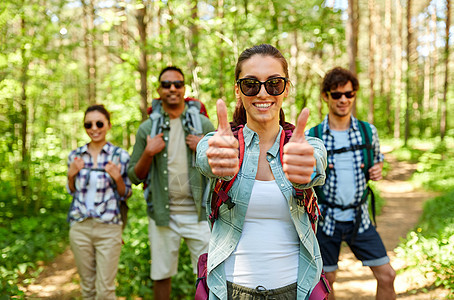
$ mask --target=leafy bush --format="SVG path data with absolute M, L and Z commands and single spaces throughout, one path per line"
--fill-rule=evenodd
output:
M 454 203 L 452 200 L 454 196 L 454 188 L 449 193 L 426 202 L 423 215 L 420 221 L 419 226 L 416 230 L 409 233 L 405 242 L 402 243 L 395 251 L 398 257 L 404 258 L 413 268 L 417 268 L 423 273 L 436 273 L 436 278 L 435 285 L 447 287 L 454 295 L 454 270 L 452 267 L 454 264 Z
M 153 283 L 150 277 L 150 262 L 151 264 L 148 236 L 148 219 L 146 213 L 146 205 L 141 192 L 139 189 L 135 189 L 133 196 L 128 202 L 130 209 L 128 215 L 128 223 L 123 236 L 124 243 L 120 257 L 119 268 L 117 276 L 117 295 L 126 297 L 137 296 L 147 299 L 153 298 Z M 172 279 L 172 290 L 171 299 L 193 299 L 195 291 L 195 285 L 196 277 L 193 273 L 189 250 L 183 241 L 179 254 L 179 261 L 178 272 Z
M 32 279 L 38 275 L 41 269 L 40 267 L 43 263 L 51 260 L 66 248 L 67 240 L 67 234 L 66 213 L 60 212 L 47 213 L 44 209 L 40 215 L 31 217 L 24 217 L 11 221 L 7 227 L 0 227 L 0 295 L 18 295 L 22 294 L 16 285 L 20 282 L 26 284 L 30 283 Z
M 452 267 L 454 264 L 454 201 L 451 201 L 454 197 L 454 159 L 453 138 L 447 138 L 445 142 L 437 144 L 432 150 L 422 151 L 418 158 L 418 168 L 413 177 L 413 181 L 425 188 L 443 192 L 441 196 L 437 197 L 426 202 L 423 209 L 423 213 L 416 229 L 408 234 L 407 238 L 395 251 L 398 257 L 402 257 L 410 264 L 410 268 L 418 269 L 422 273 L 427 275 L 429 273 L 435 274 L 436 279 L 434 283 L 437 286 L 442 286 L 450 290 L 452 295 L 454 295 L 454 270 Z

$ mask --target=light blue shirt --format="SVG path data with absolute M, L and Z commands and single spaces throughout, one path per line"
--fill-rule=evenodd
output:
M 228 193 L 236 205 L 231 210 L 225 205 L 221 205 L 219 212 L 219 217 L 214 224 L 210 241 L 207 267 L 208 273 L 207 282 L 210 289 L 210 299 L 227 299 L 227 287 L 224 263 L 236 247 L 241 236 L 245 217 L 256 175 L 260 150 L 258 134 L 245 126 L 243 130 L 245 146 L 244 159 L 238 175 L 232 187 Z M 297 290 L 297 299 L 308 299 L 311 291 L 319 281 L 322 269 L 322 261 L 318 244 L 309 219 L 304 207 L 298 205 L 293 195 L 294 190 L 292 184 L 286 177 L 283 171 L 279 155 L 279 144 L 280 136 L 283 132 L 282 127 L 274 143 L 267 153 L 267 159 L 278 186 L 289 205 L 290 214 L 300 241 L 298 265 Z M 309 184 L 298 185 L 299 188 L 310 188 L 316 185 L 323 185 L 325 180 L 326 158 L 326 151 L 322 141 L 316 138 L 307 137 L 307 141 L 314 147 L 314 156 L 316 160 L 316 174 Z M 198 144 L 196 165 L 202 173 L 213 181 L 217 178 L 212 173 L 205 153 L 208 148 L 208 140 L 215 132 L 206 135 Z M 207 210 L 210 210 L 210 203 L 207 203 Z M 222 178 L 228 180 L 232 178 Z M 209 202 L 211 197 L 207 197 Z
M 351 151 L 335 154 L 333 155 L 336 162 L 334 166 L 337 177 L 336 199 L 336 203 L 345 206 L 350 205 L 354 200 L 356 191 L 355 182 L 355 177 L 353 165 L 353 152 Z M 348 130 L 340 131 L 331 130 L 331 133 L 334 138 L 335 149 L 339 149 L 345 147 L 350 147 L 349 136 Z M 355 217 L 355 212 L 353 208 L 343 210 L 339 208 L 334 208 L 334 217 L 336 221 L 353 221 Z

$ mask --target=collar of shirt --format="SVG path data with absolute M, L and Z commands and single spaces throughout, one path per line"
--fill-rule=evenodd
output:
M 243 132 L 245 147 L 250 147 L 255 138 L 259 140 L 258 134 L 251 129 L 246 124 L 244 127 Z M 280 149 L 279 148 L 280 137 L 283 131 L 282 127 L 280 126 L 279 132 L 272 147 L 266 152 L 274 158 L 276 158 L 277 157 Z
M 322 123 L 322 130 L 324 134 L 330 134 L 329 119 L 328 115 L 326 115 Z M 356 131 L 359 130 L 359 126 L 356 118 L 352 115 L 351 115 L 349 131 L 353 129 L 354 130 Z

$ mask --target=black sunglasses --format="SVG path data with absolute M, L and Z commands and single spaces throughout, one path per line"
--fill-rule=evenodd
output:
M 355 97 L 356 93 L 355 91 L 348 91 L 343 93 L 341 92 L 326 92 L 329 93 L 331 95 L 332 99 L 337 100 L 341 98 L 344 94 L 346 98 L 350 99 L 354 97 Z
M 260 91 L 262 85 L 264 85 L 267 93 L 272 96 L 276 96 L 280 95 L 285 91 L 286 85 L 288 81 L 288 78 L 282 77 L 276 77 L 268 79 L 264 83 L 258 80 L 253 78 L 247 78 L 237 79 L 237 83 L 239 86 L 242 93 L 246 96 L 253 96 L 257 95 Z
M 170 89 L 172 84 L 174 85 L 176 89 L 179 89 L 183 87 L 184 85 L 184 81 L 161 81 L 160 83 L 162 88 L 169 89 Z
M 94 122 L 88 122 L 84 123 L 85 130 L 86 129 L 91 129 L 94 123 L 96 124 L 97 128 L 103 128 L 104 124 L 102 121 L 98 121 Z

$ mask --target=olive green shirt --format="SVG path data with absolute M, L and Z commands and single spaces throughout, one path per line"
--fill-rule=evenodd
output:
M 169 129 L 164 129 L 163 136 L 166 146 L 162 151 L 154 156 L 149 171 L 150 177 L 150 190 L 147 201 L 147 213 L 155 221 L 157 226 L 168 226 L 170 217 L 169 188 L 168 163 Z M 195 154 L 186 143 L 187 164 L 190 188 L 197 212 L 199 221 L 206 220 L 205 207 L 202 203 L 203 194 L 208 181 L 195 167 Z M 139 184 L 146 181 L 146 178 L 140 180 L 136 174 L 134 168 L 141 157 L 147 144 L 147 137 L 150 133 L 152 125 L 151 119 L 148 119 L 140 125 L 136 136 L 136 140 L 131 157 L 128 169 L 128 175 L 132 183 Z M 200 118 L 202 125 L 203 135 L 214 131 L 214 127 L 208 118 L 200 113 Z M 191 133 L 184 121 L 187 104 L 185 110 L 180 117 L 185 134 L 185 137 Z M 164 116 L 164 123 L 169 128 L 170 124 L 170 119 L 167 113 L 161 107 L 161 112 Z

